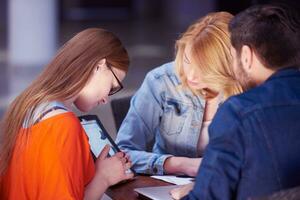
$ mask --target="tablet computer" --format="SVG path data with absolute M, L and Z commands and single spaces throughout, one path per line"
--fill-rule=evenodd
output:
M 84 116 L 79 116 L 79 118 L 80 122 L 84 129 L 89 139 L 89 142 L 94 159 L 96 159 L 103 149 L 107 143 L 110 147 L 109 156 L 113 156 L 116 153 L 121 151 L 118 147 L 107 132 L 99 119 L 96 115 L 82 115 Z M 131 169 L 131 172 L 134 173 L 134 170 Z

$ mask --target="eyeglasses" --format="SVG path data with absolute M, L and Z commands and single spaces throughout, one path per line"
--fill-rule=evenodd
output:
M 110 70 L 117 81 L 118 82 L 118 86 L 116 87 L 112 87 L 108 94 L 108 96 L 110 96 L 117 93 L 118 92 L 123 89 L 123 86 L 119 79 L 117 77 L 115 73 L 114 73 L 110 64 L 107 64 L 108 69 Z

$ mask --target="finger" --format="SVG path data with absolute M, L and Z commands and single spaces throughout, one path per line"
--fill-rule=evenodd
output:
M 105 146 L 101 152 L 98 157 L 98 159 L 102 160 L 106 158 L 109 152 L 110 148 L 110 146 L 109 145 L 105 145 Z
M 177 200 L 180 199 L 180 192 L 179 188 L 174 188 L 176 189 L 173 189 L 169 192 L 173 199 Z
M 194 185 L 194 183 L 191 183 L 184 185 L 174 189 L 170 191 L 171 196 L 175 199 L 180 199 L 184 196 L 188 194 L 192 189 Z
M 126 173 L 124 179 L 125 180 L 132 179 L 134 176 L 134 174 L 132 173 Z
M 121 161 L 123 166 L 125 165 L 127 161 L 126 158 L 124 158 L 124 157 L 119 160 Z
M 119 158 L 123 158 L 125 154 L 122 152 L 118 152 L 114 155 Z
M 132 164 L 131 162 L 127 162 L 125 165 L 125 170 L 127 170 L 131 168 Z
M 186 185 L 186 186 L 191 189 L 194 187 L 195 183 L 196 182 L 193 182 Z
M 127 162 L 131 162 L 130 156 L 127 154 L 125 154 L 125 159 L 126 157 Z

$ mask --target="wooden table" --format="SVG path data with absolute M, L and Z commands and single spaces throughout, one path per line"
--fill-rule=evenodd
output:
M 138 195 L 139 194 L 134 191 L 135 188 L 144 187 L 159 186 L 163 186 L 172 185 L 172 184 L 156 179 L 154 179 L 149 176 L 136 176 L 134 179 L 128 182 L 119 184 L 115 186 L 109 188 L 106 192 L 107 195 L 114 200 L 138 200 L 143 199 L 142 197 Z

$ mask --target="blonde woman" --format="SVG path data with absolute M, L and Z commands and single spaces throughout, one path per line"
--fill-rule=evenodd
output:
M 202 123 L 202 126 L 198 143 L 198 148 L 204 150 L 208 142 L 208 128 L 218 108 L 219 104 L 232 95 L 241 93 L 243 90 L 240 84 L 235 78 L 232 66 L 232 57 L 230 51 L 231 46 L 228 25 L 233 16 L 226 12 L 218 12 L 216 13 L 211 13 L 201 19 L 200 19 L 205 26 L 199 26 L 199 24 L 192 25 L 182 37 L 176 43 L 178 51 L 176 59 L 178 72 L 184 86 L 188 87 L 196 94 L 203 96 L 206 101 Z M 179 199 L 186 194 L 192 189 L 194 184 L 189 184 L 180 188 L 172 190 L 171 193 L 174 199 Z M 193 37 L 198 34 L 198 38 Z
M 141 87 L 133 97 L 131 101 L 131 106 L 124 120 L 118 133 L 117 140 L 119 146 L 129 154 L 133 164 L 133 168 L 139 173 L 156 174 L 183 174 L 191 176 L 195 176 L 198 170 L 204 151 L 209 139 L 207 132 L 207 128 L 217 109 L 219 104 L 229 96 L 239 93 L 242 89 L 235 79 L 231 69 L 230 40 L 228 30 L 228 23 L 233 16 L 225 12 L 220 12 L 216 13 L 212 13 L 200 19 L 190 26 L 177 42 L 176 47 L 177 50 L 175 63 L 168 63 L 149 72 L 146 77 Z
M 109 148 L 105 147 L 94 164 L 86 135 L 71 107 L 73 103 L 80 111 L 87 112 L 98 105 L 107 102 L 108 96 L 118 92 L 122 87 L 121 83 L 128 69 L 129 61 L 127 53 L 120 41 L 115 35 L 104 29 L 91 28 L 80 32 L 65 44 L 35 81 L 13 101 L 5 115 L 0 128 L 1 134 L 0 166 L 1 172 L 0 199 L 44 199 L 99 199 L 108 187 L 118 182 L 132 177 L 132 174 L 125 173 L 130 166 L 123 154 L 119 153 L 114 156 L 107 158 Z

